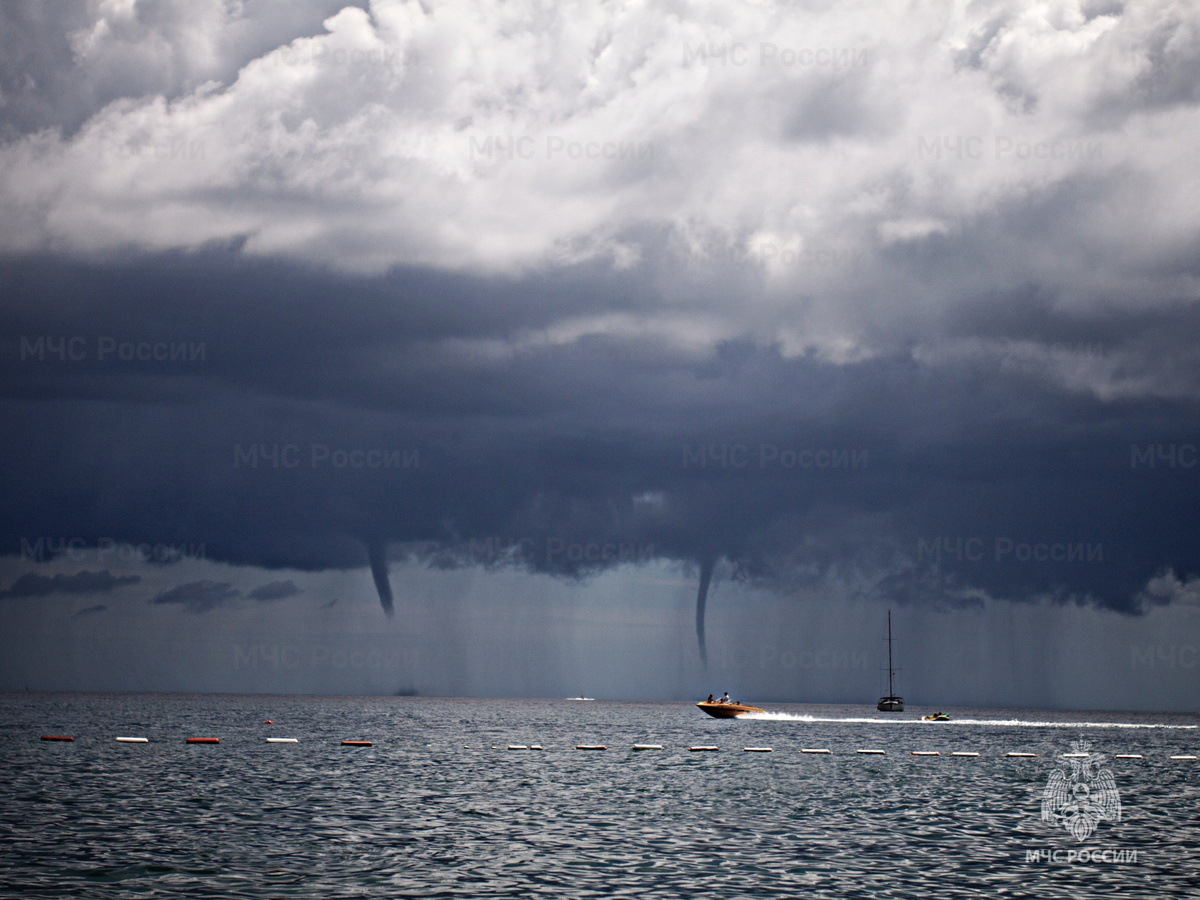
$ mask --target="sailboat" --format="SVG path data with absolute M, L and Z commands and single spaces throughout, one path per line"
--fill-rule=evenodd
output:
M 895 695 L 893 685 L 892 644 L 890 610 L 888 614 L 888 694 L 880 698 L 876 708 L 880 711 L 904 711 L 904 706 L 903 698 Z

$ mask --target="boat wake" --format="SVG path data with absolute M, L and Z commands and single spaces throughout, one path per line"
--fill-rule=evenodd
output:
M 777 712 L 747 713 L 737 718 L 744 720 L 818 723 L 850 723 L 936 726 L 940 728 L 956 725 L 1046 728 L 1106 728 L 1180 730 L 1195 730 L 1197 725 L 1149 723 L 1096 722 L 1007 719 L 955 718 L 934 723 L 926 722 L 919 719 L 871 717 L 825 717 Z

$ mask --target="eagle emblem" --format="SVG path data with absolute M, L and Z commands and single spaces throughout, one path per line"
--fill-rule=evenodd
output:
M 1094 768 L 1091 758 L 1069 758 L 1070 769 L 1061 768 L 1052 773 L 1043 794 L 1041 820 L 1063 825 L 1079 842 L 1086 840 L 1102 820 L 1107 819 L 1115 823 L 1121 820 L 1121 803 L 1114 777 L 1108 769 Z M 1075 754 L 1086 754 L 1090 745 L 1081 741 L 1072 743 Z

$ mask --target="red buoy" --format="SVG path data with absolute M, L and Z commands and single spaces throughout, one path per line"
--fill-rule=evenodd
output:
M 264 720 L 263 724 L 266 725 L 272 725 L 275 723 L 271 720 Z
M 340 743 L 344 746 L 367 747 L 373 746 L 371 741 L 344 740 Z
M 69 736 L 64 736 L 42 735 L 41 738 L 42 741 L 58 741 L 73 742 L 75 737 Z
M 218 744 L 220 739 L 213 737 L 194 737 L 192 738 L 187 738 L 185 743 L 194 744 Z

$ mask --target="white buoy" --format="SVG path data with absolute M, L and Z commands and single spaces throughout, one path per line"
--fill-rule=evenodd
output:
M 632 748 L 634 751 L 655 750 L 659 750 L 663 749 L 663 745 L 657 744 L 634 744 Z
M 719 748 L 715 746 L 693 746 L 688 748 L 690 752 L 718 752 Z
M 1062 754 L 1062 758 L 1066 759 L 1083 758 L 1089 758 L 1091 754 L 1087 753 L 1065 753 L 1067 754 Z
M 1140 754 L 1119 754 L 1112 757 L 1115 759 L 1141 759 L 1144 757 Z
M 802 748 L 800 752 L 806 754 L 830 754 L 831 750 L 823 748 Z
M 863 755 L 885 755 L 887 751 L 880 749 L 858 749 L 855 753 Z
M 959 751 L 950 753 L 952 757 L 978 757 L 980 754 L 977 752 Z
M 1035 758 L 1036 754 L 1032 753 L 1020 752 L 1010 752 L 1005 754 L 1006 757 L 1013 758 Z
M 269 737 L 265 739 L 267 743 L 294 744 L 298 743 L 298 739 L 292 738 L 281 738 Z
M 583 750 L 602 751 L 608 748 L 604 745 L 576 745 L 575 749 L 579 750 Z
M 527 750 L 530 748 L 526 745 L 513 745 L 511 744 L 507 746 L 507 750 Z
M 742 752 L 773 752 L 772 748 L 768 747 L 745 747 Z
M 1172 760 L 1196 760 L 1198 756 L 1192 755 L 1174 755 L 1169 758 Z
M 544 749 L 541 745 L 530 745 L 529 749 L 532 750 L 536 750 L 540 751 Z
M 940 751 L 913 751 L 911 755 L 916 756 L 940 756 Z

